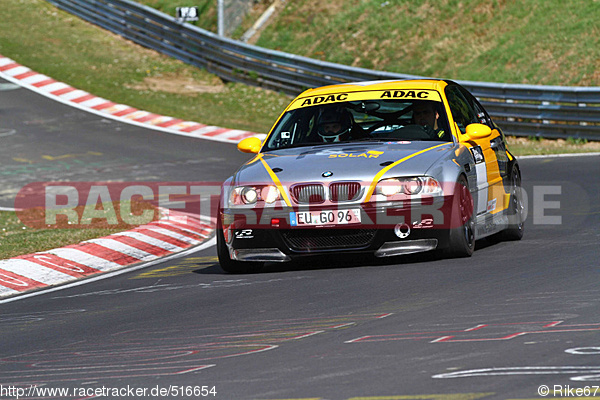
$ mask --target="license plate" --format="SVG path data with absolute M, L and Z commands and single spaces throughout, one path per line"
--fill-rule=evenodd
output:
M 316 211 L 294 212 L 290 212 L 290 226 L 313 226 L 349 224 L 361 223 L 361 216 L 360 209 L 347 209 L 345 210 L 332 210 Z

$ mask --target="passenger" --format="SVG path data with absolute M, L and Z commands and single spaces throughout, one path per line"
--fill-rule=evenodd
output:
M 445 134 L 444 130 L 440 129 L 438 125 L 439 114 L 436 109 L 435 103 L 431 101 L 421 101 L 413 104 L 413 119 L 414 123 L 423 126 L 425 130 L 436 138 L 441 139 Z

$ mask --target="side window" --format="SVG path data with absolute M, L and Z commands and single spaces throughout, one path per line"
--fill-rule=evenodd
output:
M 471 105 L 477 116 L 477 121 L 472 121 L 487 125 L 492 129 L 495 129 L 491 119 L 487 113 L 475 98 L 469 93 L 462 89 L 461 92 L 465 98 L 469 103 Z
M 473 101 L 469 102 L 457 86 L 448 86 L 446 89 L 446 94 L 454 121 L 458 126 L 461 132 L 465 134 L 466 126 L 472 123 L 480 122 L 476 112 L 473 106 Z

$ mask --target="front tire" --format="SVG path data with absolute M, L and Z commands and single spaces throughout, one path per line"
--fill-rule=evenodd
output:
M 465 177 L 461 175 L 456 184 L 453 199 L 450 223 L 449 240 L 449 245 L 446 251 L 446 256 L 454 258 L 463 257 L 469 257 L 474 253 L 475 244 L 473 206 L 473 199 L 469 190 L 468 183 Z
M 258 272 L 263 267 L 264 263 L 260 262 L 251 262 L 232 260 L 230 257 L 229 252 L 224 235 L 223 228 L 221 221 L 220 211 L 217 217 L 216 242 L 217 254 L 220 265 L 225 272 L 235 274 L 245 274 Z

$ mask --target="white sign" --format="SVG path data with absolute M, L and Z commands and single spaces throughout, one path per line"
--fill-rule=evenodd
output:
M 196 21 L 199 19 L 198 16 L 198 7 L 193 6 L 195 7 L 177 7 L 176 10 L 176 17 L 181 20 L 184 21 Z

